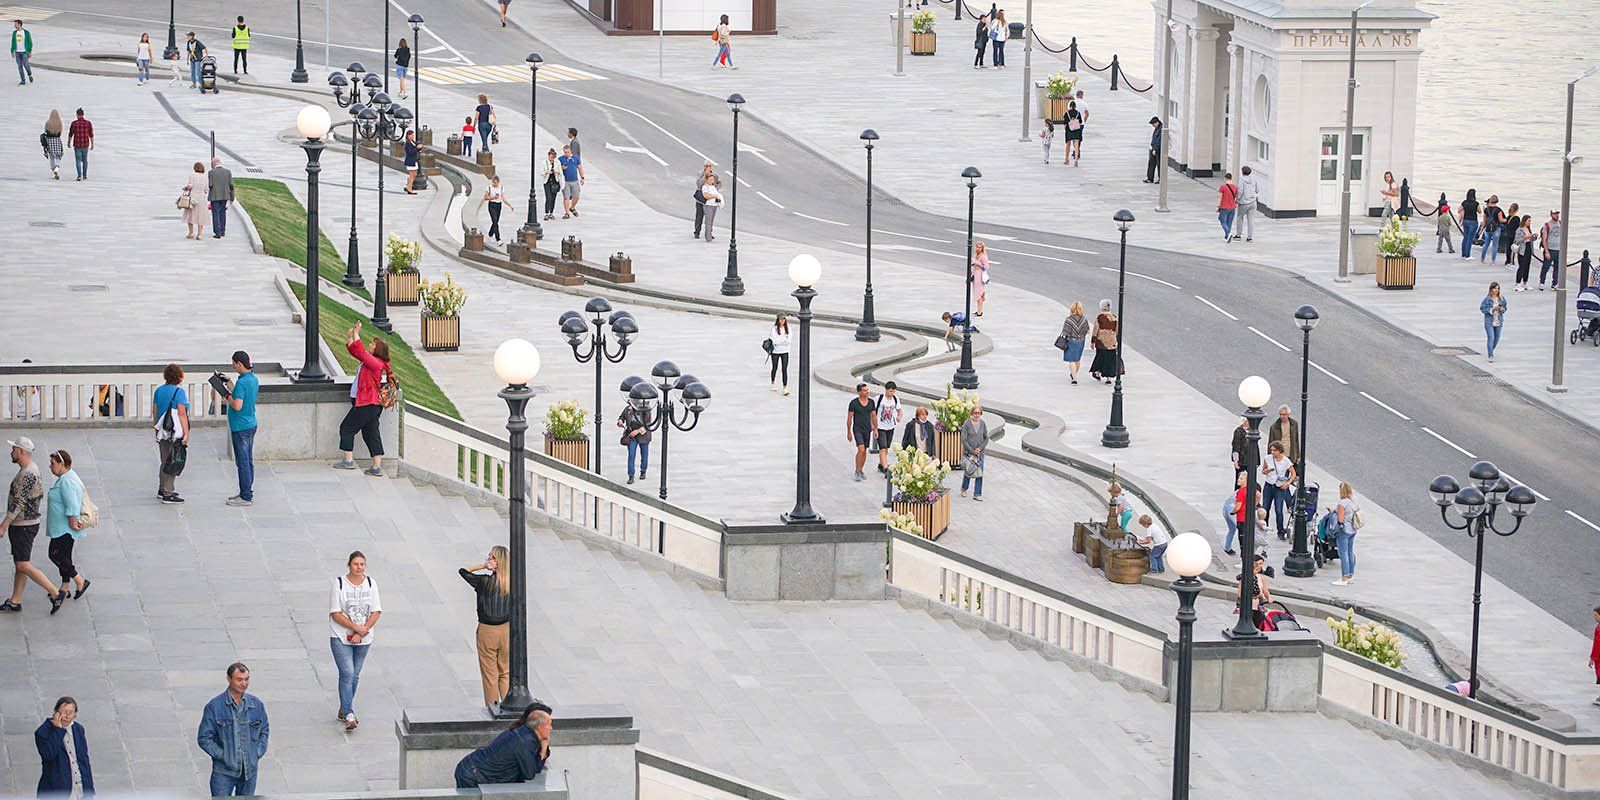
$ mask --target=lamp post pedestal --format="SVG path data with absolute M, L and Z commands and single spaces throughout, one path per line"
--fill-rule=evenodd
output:
M 510 435 L 510 461 L 509 512 L 510 532 L 509 549 L 512 571 L 511 590 L 510 672 L 508 693 L 499 706 L 498 717 L 515 718 L 534 701 L 528 686 L 526 558 L 526 497 L 525 434 L 529 427 L 525 410 L 534 393 L 527 385 L 510 385 L 497 393 L 508 405 L 507 429 Z

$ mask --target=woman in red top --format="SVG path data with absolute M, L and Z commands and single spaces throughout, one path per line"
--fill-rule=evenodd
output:
M 1230 242 L 1234 239 L 1233 225 L 1237 209 L 1238 189 L 1233 182 L 1233 175 L 1229 172 L 1224 174 L 1224 182 L 1219 188 L 1218 219 L 1224 233 L 1224 242 Z
M 1594 635 L 1593 644 L 1590 656 L 1590 667 L 1595 670 L 1596 678 L 1596 683 L 1600 685 L 1600 606 L 1596 606 L 1593 610 L 1594 616 L 1597 624 Z M 1600 697 L 1596 697 L 1594 701 L 1594 705 L 1600 705 Z
M 364 473 L 371 476 L 382 476 L 381 461 L 384 451 L 380 436 L 379 422 L 383 408 L 380 397 L 380 384 L 391 377 L 387 342 L 375 337 L 370 354 L 360 338 L 360 324 L 356 323 L 347 334 L 347 350 L 361 364 L 356 377 L 356 392 L 352 407 L 340 424 L 340 448 L 343 453 L 343 460 L 335 464 L 336 469 L 356 469 L 353 450 L 355 433 L 360 432 L 372 458 L 371 468 Z

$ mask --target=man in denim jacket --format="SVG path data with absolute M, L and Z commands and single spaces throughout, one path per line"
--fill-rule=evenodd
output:
M 268 716 L 263 703 L 256 697 L 247 693 L 250 675 L 248 666 L 235 661 L 227 670 L 229 688 L 207 703 L 197 733 L 197 744 L 212 760 L 210 791 L 213 797 L 236 795 L 245 796 L 254 795 L 258 761 L 266 754 L 269 735 Z

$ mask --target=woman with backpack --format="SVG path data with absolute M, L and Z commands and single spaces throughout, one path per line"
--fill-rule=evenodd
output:
M 782 394 L 786 396 L 790 394 L 788 385 L 790 342 L 791 337 L 786 315 L 780 313 L 775 318 L 773 326 L 769 332 L 768 339 L 772 345 L 768 352 L 771 365 L 769 378 L 771 391 L 779 391 L 778 381 L 781 371 L 782 385 Z
M 375 338 L 370 353 L 360 338 L 360 323 L 355 323 L 347 333 L 347 350 L 361 365 L 355 382 L 357 393 L 351 408 L 340 425 L 340 447 L 344 459 L 333 466 L 340 469 L 355 469 L 354 452 L 354 436 L 359 430 L 371 456 L 371 466 L 364 474 L 376 477 L 382 477 L 381 461 L 384 451 L 381 439 L 379 424 L 383 408 L 393 405 L 397 396 L 398 384 L 390 369 L 388 344 L 382 338 Z
M 723 66 L 729 69 L 736 69 L 731 60 L 731 36 L 730 23 L 728 15 L 722 14 L 718 25 L 712 34 L 712 39 L 717 46 L 717 50 L 713 63 L 713 68 Z
M 1337 586 L 1344 586 L 1353 581 L 1355 564 L 1354 547 L 1354 539 L 1360 527 L 1364 524 L 1353 498 L 1353 490 L 1349 482 L 1341 482 L 1339 488 L 1339 500 L 1334 510 L 1336 515 L 1336 543 L 1340 565 L 1341 577 L 1331 583 Z
M 72 458 L 66 450 L 58 450 L 50 454 L 49 467 L 56 479 L 47 493 L 46 533 L 49 538 L 48 557 L 60 573 L 60 595 L 81 598 L 88 590 L 91 582 L 77 571 L 73 562 L 73 551 L 76 540 L 82 538 L 86 529 L 97 522 L 98 512 L 88 500 L 85 489 L 79 477 L 72 469 Z M 59 609 L 59 604 L 52 604 L 52 615 Z M 68 590 L 77 590 L 68 596 Z
M 1064 123 L 1066 130 L 1065 140 L 1066 146 L 1066 153 L 1064 164 L 1076 167 L 1081 156 L 1081 145 L 1083 137 L 1084 118 L 1082 112 L 1078 109 L 1076 100 L 1071 100 L 1068 105 L 1068 110 L 1064 119 Z
M 163 370 L 164 385 L 156 389 L 152 396 L 152 416 L 155 426 L 159 455 L 158 499 L 165 504 L 180 504 L 184 502 L 175 489 L 176 476 L 182 472 L 178 457 L 180 448 L 186 449 L 189 441 L 190 424 L 189 417 L 190 402 L 183 387 L 184 372 L 177 363 L 169 363 Z

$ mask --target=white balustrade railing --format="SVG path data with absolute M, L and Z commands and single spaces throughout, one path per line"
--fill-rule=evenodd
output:
M 161 363 L 152 365 L 59 367 L 36 365 L 0 367 L 0 424 L 16 425 L 39 424 L 129 422 L 152 422 L 152 395 L 164 382 Z M 207 382 L 212 366 L 188 366 L 181 385 L 190 399 L 190 418 L 197 420 L 223 416 L 226 404 Z M 269 366 L 278 372 L 277 365 L 262 365 L 258 369 Z
M 1600 789 L 1600 737 L 1559 734 L 1503 711 L 1434 686 L 1327 645 L 1323 649 L 1321 698 L 1329 703 L 1389 725 L 1424 742 L 1524 778 L 1562 790 L 1592 792 Z
M 1057 591 L 974 560 L 919 537 L 895 529 L 891 539 L 891 584 L 903 591 L 964 611 L 1023 635 L 1154 685 L 1163 685 L 1163 653 L 1167 638 L 1163 631 L 1095 607 Z
M 757 787 L 733 776 L 683 761 L 643 746 L 636 746 L 635 753 L 637 784 L 637 800 L 796 800 L 792 797 Z
M 525 461 L 530 509 L 639 549 L 659 555 L 675 564 L 713 578 L 721 577 L 722 525 L 543 454 L 528 449 Z M 410 465 L 508 499 L 510 491 L 509 442 L 429 410 L 408 403 L 402 421 L 402 458 Z

